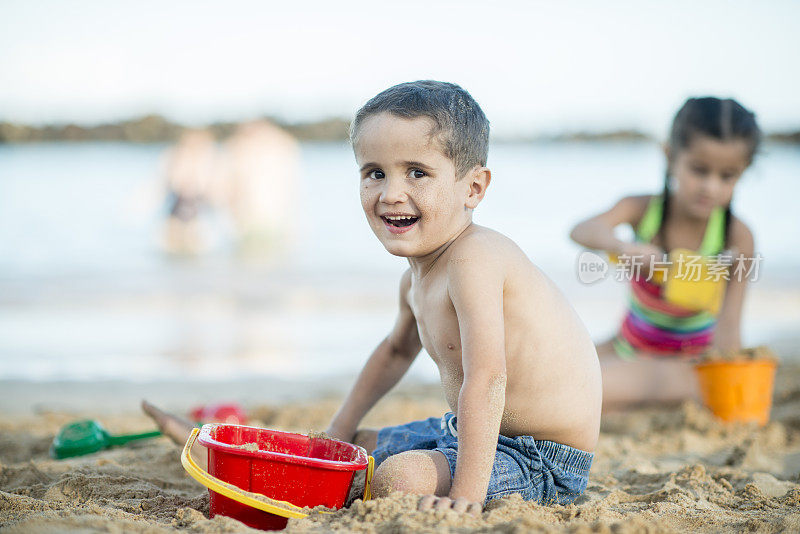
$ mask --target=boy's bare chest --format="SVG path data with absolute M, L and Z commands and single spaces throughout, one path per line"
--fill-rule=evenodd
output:
M 419 336 L 424 348 L 437 363 L 454 358 L 460 362 L 461 347 L 459 326 L 457 316 L 444 281 L 435 280 L 425 283 L 413 283 L 408 296 L 408 301 L 416 320 Z

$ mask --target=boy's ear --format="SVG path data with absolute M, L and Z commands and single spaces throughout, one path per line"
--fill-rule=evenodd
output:
M 474 209 L 481 202 L 491 181 L 491 172 L 487 167 L 477 166 L 468 172 L 466 178 L 469 188 L 467 197 L 465 201 L 465 208 Z

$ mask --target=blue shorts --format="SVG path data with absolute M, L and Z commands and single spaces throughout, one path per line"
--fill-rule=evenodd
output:
M 536 440 L 530 436 L 520 436 L 513 438 L 499 435 L 497 448 L 487 493 L 486 501 L 519 492 L 524 500 L 531 500 L 543 504 L 569 504 L 585 491 L 588 483 L 588 476 L 594 455 L 569 446 L 549 441 Z M 440 418 L 433 418 L 381 429 L 377 437 L 377 445 L 373 455 L 377 466 L 390 456 L 411 450 L 437 450 L 444 454 L 449 464 L 451 480 L 455 472 L 458 447 L 456 417 L 451 411 Z

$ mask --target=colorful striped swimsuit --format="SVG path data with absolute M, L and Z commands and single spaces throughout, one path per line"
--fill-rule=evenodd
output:
M 624 359 L 634 359 L 639 352 L 668 357 L 693 357 L 705 352 L 712 342 L 716 316 L 707 311 L 692 311 L 665 301 L 662 294 L 662 286 L 652 280 L 647 281 L 645 276 L 636 276 L 631 279 L 630 307 L 619 332 L 613 340 L 613 345 L 618 355 Z M 697 254 L 708 256 L 719 254 L 724 247 L 725 227 L 725 209 L 716 207 L 710 215 L 701 247 Z M 653 196 L 636 231 L 637 242 L 649 243 L 658 231 L 662 221 L 662 196 Z

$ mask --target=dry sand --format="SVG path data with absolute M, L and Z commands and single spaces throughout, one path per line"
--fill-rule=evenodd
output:
M 512 497 L 491 503 L 480 517 L 459 516 L 452 512 L 415 512 L 416 498 L 397 494 L 391 498 L 362 502 L 330 515 L 317 515 L 289 522 L 289 532 L 493 532 L 662 532 L 685 531 L 716 532 L 724 530 L 764 532 L 800 531 L 800 365 L 784 365 L 778 374 L 772 422 L 763 428 L 721 425 L 705 410 L 691 403 L 675 409 L 643 410 L 606 416 L 588 490 L 573 506 L 541 507 Z M 242 523 L 223 517 L 208 519 L 208 492 L 184 473 L 179 461 L 179 448 L 162 438 L 75 459 L 55 461 L 48 458 L 48 447 L 59 426 L 75 419 L 75 414 L 43 413 L 35 415 L 0 415 L 0 523 L 2 532 L 179 532 L 220 533 L 249 531 Z M 329 398 L 312 403 L 254 407 L 249 411 L 258 423 L 274 428 L 305 432 L 323 429 L 340 400 Z M 399 390 L 377 406 L 366 423 L 377 426 L 442 414 L 446 407 L 435 387 Z M 145 416 L 133 414 L 101 417 L 105 426 L 115 433 L 152 429 Z M 81 415 L 96 415 L 90 409 Z

